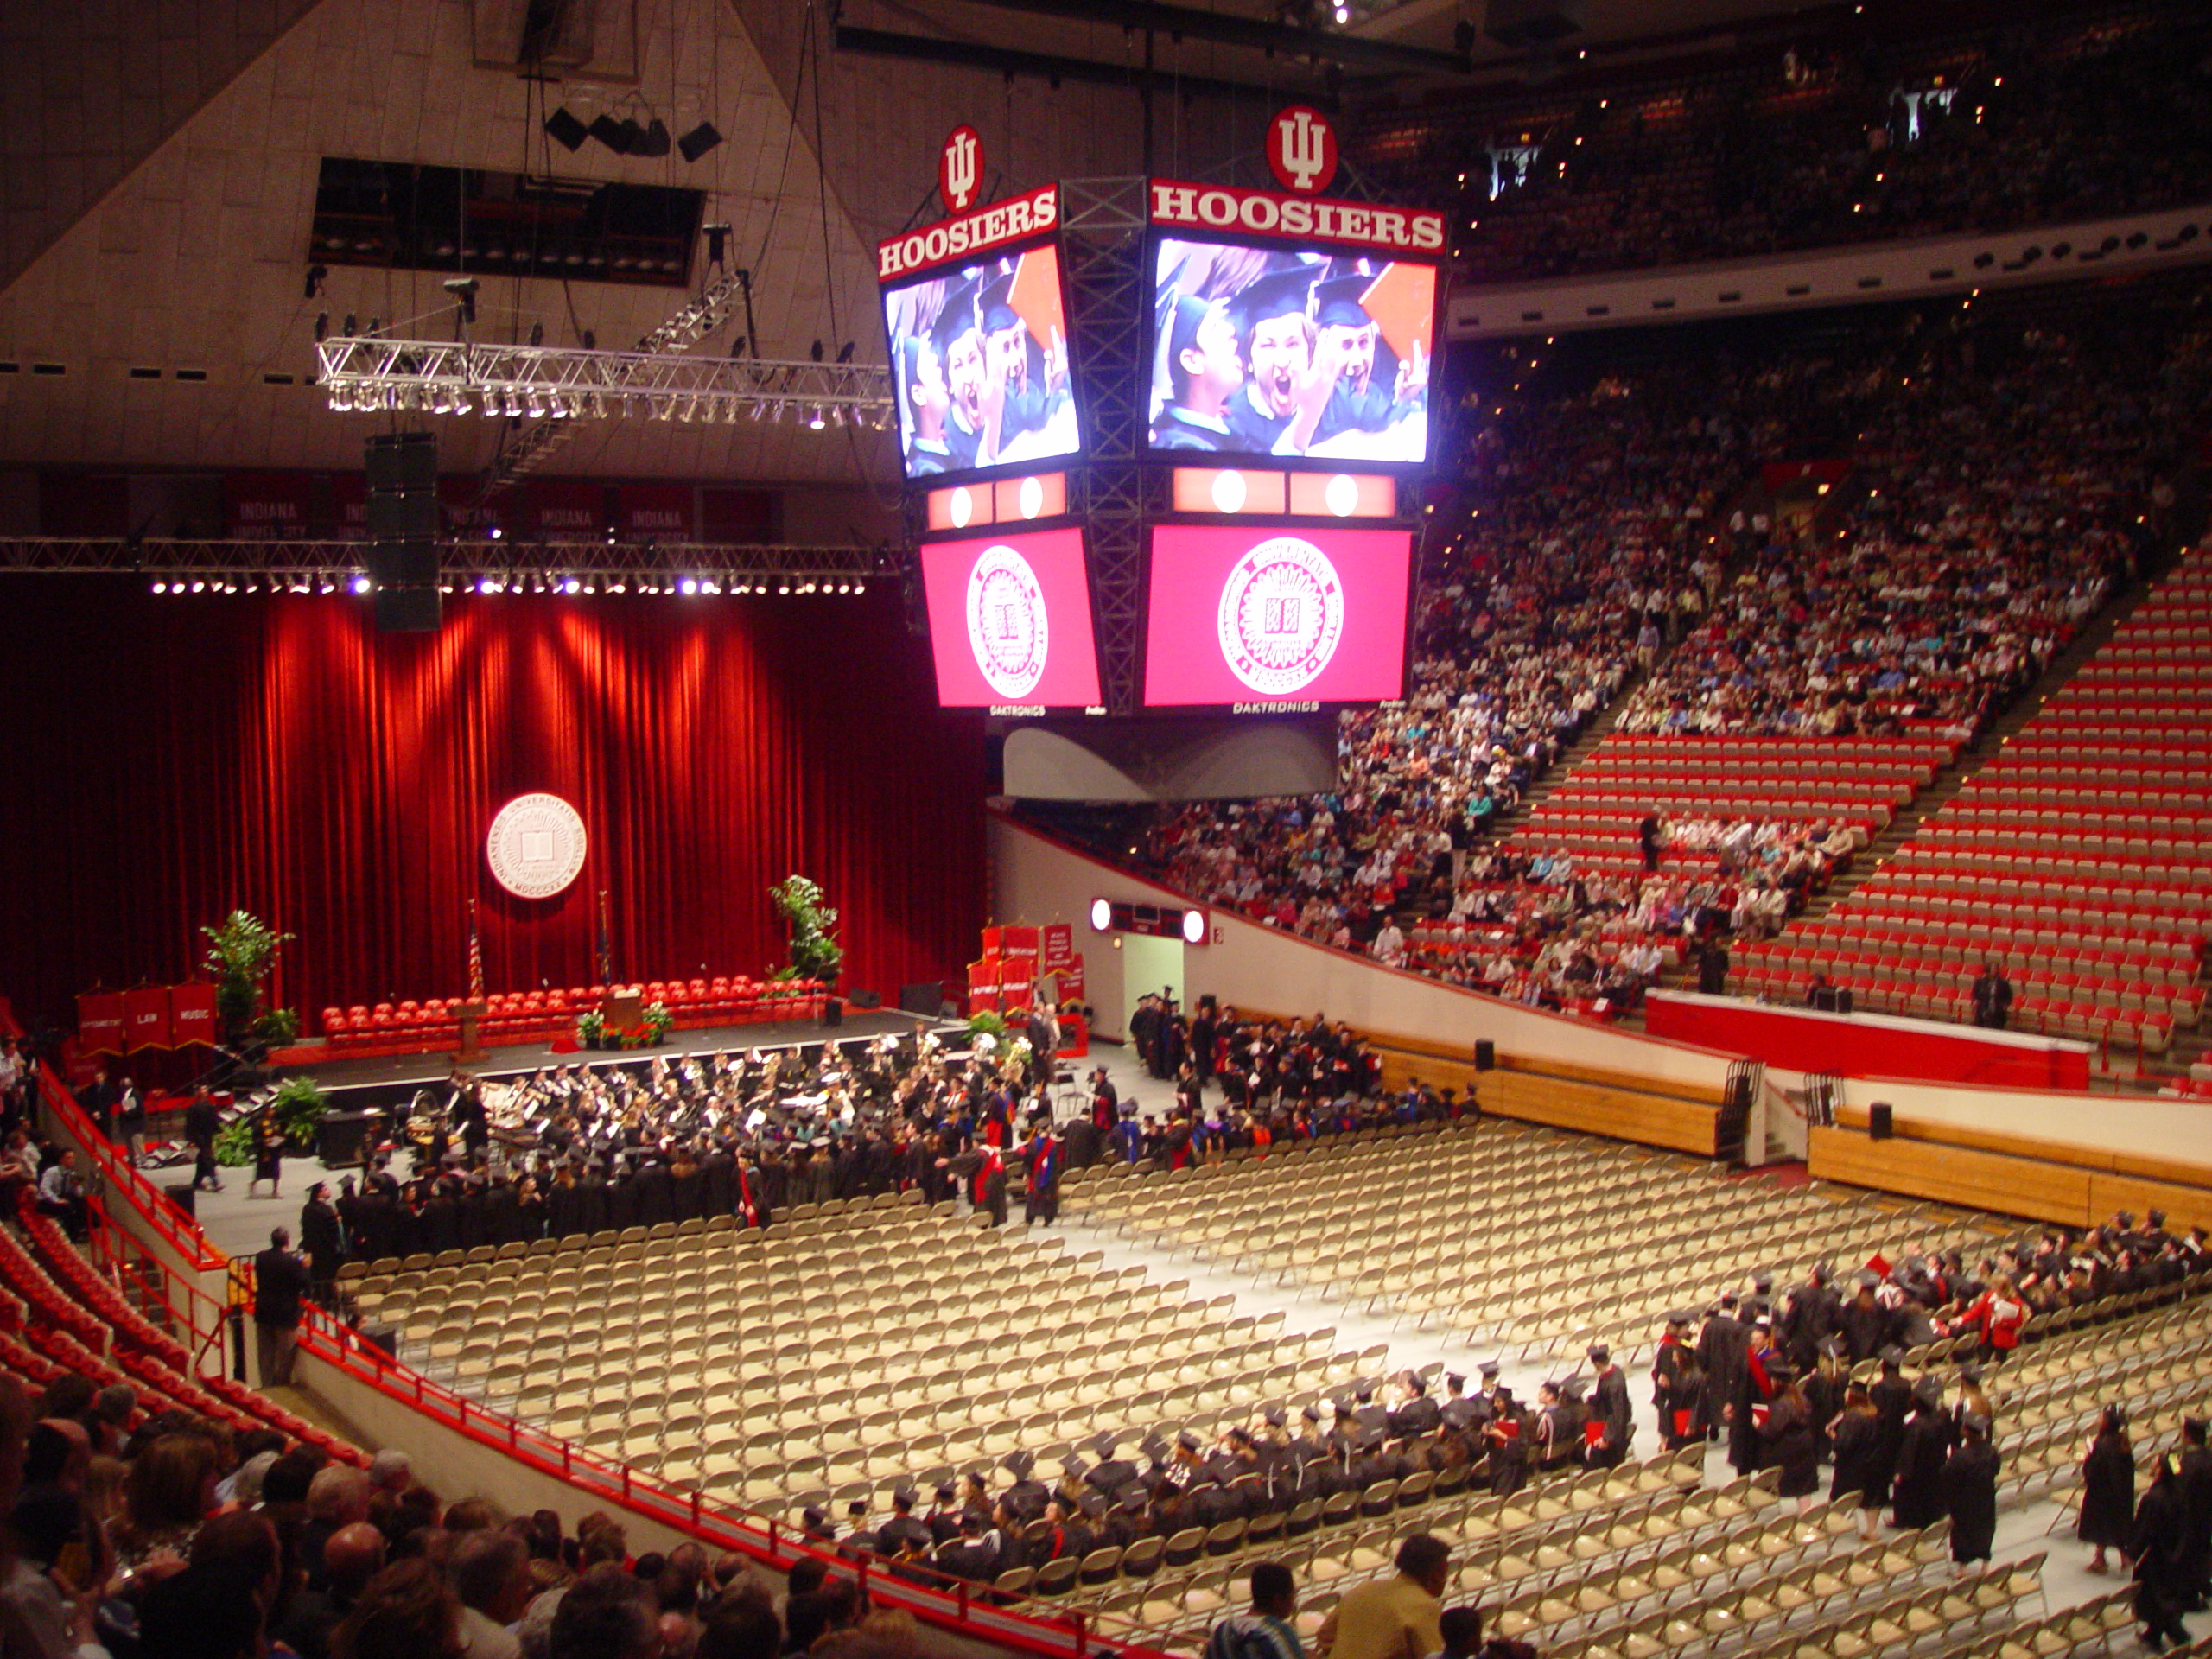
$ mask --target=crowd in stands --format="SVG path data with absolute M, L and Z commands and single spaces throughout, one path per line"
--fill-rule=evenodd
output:
M 1935 329 L 1886 397 L 1868 404 L 1858 446 L 1862 477 L 1834 508 L 1784 524 L 1781 533 L 1740 563 L 1700 626 L 1636 692 L 1619 724 L 1628 731 L 1840 735 L 1892 734 L 1930 722 L 1961 739 L 1974 734 L 2035 678 L 2132 567 L 2168 403 L 2156 363 L 2134 348 L 2116 356 L 2109 339 L 2031 326 L 2003 339 Z
M 1363 168 L 1415 200 L 1456 195 L 1465 208 L 1459 256 L 1465 276 L 1489 282 L 1743 257 L 1795 249 L 2068 222 L 2200 202 L 2212 156 L 2212 36 L 2199 10 L 2173 1 L 2050 18 L 2028 14 L 1993 33 L 1887 46 L 1837 41 L 1768 47 L 1723 67 L 1632 78 L 1489 105 L 1376 111 L 1365 119 L 1353 149 Z

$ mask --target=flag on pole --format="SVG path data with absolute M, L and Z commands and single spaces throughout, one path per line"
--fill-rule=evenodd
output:
M 599 923 L 597 938 L 598 980 L 602 985 L 612 984 L 613 974 L 609 921 L 607 890 L 602 889 L 599 894 Z
M 477 922 L 476 901 L 472 899 L 470 906 L 470 927 L 468 944 L 468 995 L 471 1001 L 483 1001 L 486 995 L 483 962 Z

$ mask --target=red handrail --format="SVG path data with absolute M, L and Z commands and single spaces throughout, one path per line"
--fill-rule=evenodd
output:
M 66 1125 L 111 1189 L 124 1192 L 136 1212 L 164 1237 L 180 1256 L 200 1270 L 210 1271 L 226 1267 L 229 1257 L 213 1244 L 194 1218 L 185 1214 L 99 1130 L 48 1065 L 41 1060 L 35 1071 L 40 1091 L 48 1111 Z
M 611 1463 L 467 1398 L 360 1343 L 358 1338 L 313 1309 L 301 1332 L 301 1349 L 426 1417 L 543 1474 L 554 1475 L 592 1497 L 669 1527 L 689 1531 L 704 1545 L 739 1551 L 783 1572 L 802 1557 L 813 1556 L 840 1573 L 855 1570 L 852 1560 L 805 1545 L 774 1518 L 706 1501 L 696 1491 L 679 1491 L 625 1465 Z M 1058 1614 L 976 1606 L 966 1580 L 942 1591 L 878 1572 L 868 1578 L 876 1601 L 906 1607 L 918 1618 L 1037 1655 L 1082 1659 L 1100 1634 L 1098 1615 L 1077 1610 Z M 1130 1634 L 1109 1638 L 1129 1659 L 1170 1659 L 1133 1624 L 1117 1620 Z

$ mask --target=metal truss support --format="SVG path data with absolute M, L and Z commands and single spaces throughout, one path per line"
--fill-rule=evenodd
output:
M 896 562 L 886 548 L 848 545 L 781 546 L 747 543 L 574 542 L 473 539 L 440 543 L 440 582 L 448 591 L 608 593 L 833 592 L 864 590 L 865 583 L 896 575 Z M 130 575 L 177 593 L 368 591 L 367 543 L 358 541 L 305 541 L 22 538 L 0 540 L 0 574 Z
M 1088 532 L 1092 601 L 1104 705 L 1114 715 L 1133 714 L 1141 704 L 1146 530 L 1153 512 L 1152 481 L 1143 463 L 1150 377 L 1145 359 L 1149 286 L 1145 264 L 1147 200 L 1143 178 L 1065 181 L 1062 187 L 1062 250 L 1071 306 L 1070 336 L 1087 460 L 1071 472 L 1071 508 L 1081 515 Z

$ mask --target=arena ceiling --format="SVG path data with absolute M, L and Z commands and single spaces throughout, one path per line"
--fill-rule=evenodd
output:
M 706 217 L 731 225 L 732 258 L 754 273 L 754 323 L 762 355 L 798 358 L 852 340 L 857 360 L 881 360 L 869 251 L 876 239 L 931 214 L 937 144 L 957 120 L 982 131 L 992 188 L 1140 171 L 1142 31 L 1115 20 L 1161 16 L 1128 0 L 564 0 L 598 31 L 552 81 L 524 77 L 514 66 L 521 0 L 86 0 L 79 5 L 10 8 L 0 29 L 0 466 L 351 469 L 378 416 L 333 415 L 309 381 L 318 314 L 448 335 L 457 321 L 437 274 L 335 265 L 308 297 L 309 226 L 321 160 L 341 157 L 693 187 L 709 194 Z M 1256 46 L 1236 31 L 1278 28 L 1282 0 L 1211 0 L 1207 25 L 1154 35 L 1155 167 L 1198 172 L 1248 149 L 1281 95 L 1336 96 L 1453 79 L 1431 60 L 1453 51 L 1458 0 L 1370 0 L 1328 57 Z M 875 434 L 773 425 L 692 428 L 597 423 L 560 453 L 559 472 L 830 482 L 890 476 L 888 441 Z M 484 279 L 476 327 L 496 336 L 628 345 L 678 308 L 681 291 L 501 276 Z M 710 118 L 725 140 L 696 162 L 551 147 L 540 127 L 550 102 L 580 117 L 649 111 L 678 134 Z M 1756 0 L 1586 0 L 1580 40 L 1618 45 L 1788 10 Z M 435 420 L 448 471 L 489 465 L 499 423 L 456 416 Z M 1478 38 L 1471 49 L 1477 80 L 1513 72 L 1505 49 Z M 1063 61 L 1055 76 L 988 57 L 994 50 Z M 893 36 L 937 43 L 923 50 L 884 49 Z M 728 325 L 696 349 L 728 351 Z

